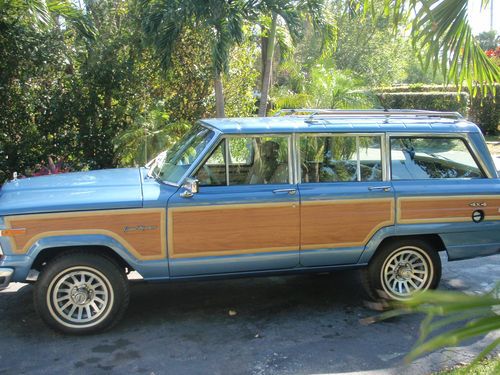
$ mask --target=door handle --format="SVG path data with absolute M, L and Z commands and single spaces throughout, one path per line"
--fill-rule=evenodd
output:
M 290 195 L 295 195 L 297 190 L 298 189 L 292 188 L 288 188 L 290 189 L 276 189 L 272 191 L 274 194 L 283 193 L 288 193 Z
M 376 186 L 374 187 L 368 187 L 368 190 L 371 191 L 382 191 L 387 192 L 391 190 L 393 188 L 390 186 Z

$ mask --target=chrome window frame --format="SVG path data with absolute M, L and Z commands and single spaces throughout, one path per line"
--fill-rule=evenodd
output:
M 436 178 L 418 179 L 418 181 L 450 180 L 459 180 L 482 179 L 489 179 L 494 178 L 480 156 L 475 144 L 471 140 L 467 133 L 429 133 L 407 132 L 388 132 L 386 135 L 386 139 L 388 154 L 389 174 L 388 174 L 390 181 L 417 181 L 417 179 L 404 179 L 392 180 L 392 160 L 391 153 L 392 151 L 390 141 L 392 137 L 400 138 L 404 137 L 413 138 L 453 138 L 462 140 L 469 151 L 473 159 L 484 176 L 475 178 L 466 177 L 448 178 Z
M 295 172 L 297 177 L 296 184 L 328 183 L 365 182 L 383 182 L 390 181 L 390 177 L 388 165 L 387 142 L 386 133 L 381 132 L 366 133 L 368 132 L 333 133 L 299 132 L 301 133 L 294 133 L 295 137 L 295 146 L 296 168 Z M 304 136 L 313 137 L 330 137 L 341 136 L 346 137 L 350 136 L 356 138 L 357 153 L 359 153 L 359 137 L 379 137 L 380 141 L 380 152 L 382 175 L 382 179 L 379 181 L 360 181 L 360 176 L 357 172 L 357 181 L 334 181 L 326 182 L 302 182 L 302 172 L 300 167 L 301 163 L 300 146 L 300 138 Z
M 230 152 L 229 139 L 234 138 L 252 138 L 275 137 L 287 138 L 288 152 L 288 170 L 289 174 L 288 183 L 290 185 L 294 185 L 295 178 L 294 167 L 294 153 L 292 140 L 294 133 L 258 133 L 246 134 L 248 133 L 229 134 L 223 133 L 219 131 L 216 142 L 208 150 L 204 150 L 203 157 L 197 164 L 195 168 L 190 168 L 190 173 L 182 177 L 181 184 L 186 178 L 194 176 L 203 165 L 209 158 L 218 146 L 223 142 L 225 142 L 226 172 L 226 185 L 215 185 L 212 187 L 233 186 L 259 186 L 257 185 L 265 186 L 269 184 L 252 184 L 230 185 L 229 182 L 229 166 L 227 161 L 229 160 Z

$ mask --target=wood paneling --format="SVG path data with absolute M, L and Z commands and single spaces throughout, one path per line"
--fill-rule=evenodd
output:
M 302 203 L 301 210 L 301 249 L 309 249 L 364 246 L 376 231 L 385 226 L 394 225 L 394 199 L 362 199 L 327 201 L 307 201 Z
M 298 250 L 299 242 L 299 209 L 297 204 L 291 203 L 272 203 L 270 204 L 255 204 L 225 205 L 202 207 L 182 207 L 169 209 L 169 234 L 169 257 L 176 258 L 211 256 L 234 254 L 294 250 Z
M 448 222 L 464 222 L 471 221 L 472 211 L 479 210 L 483 210 L 485 214 L 485 220 L 500 220 L 500 196 L 472 196 L 424 197 L 411 197 L 398 199 L 398 223 L 406 224 L 415 223 Z M 469 206 L 473 203 L 485 204 L 485 206 Z
M 6 223 L 9 228 L 26 228 L 25 234 L 12 236 L 13 252 L 20 254 L 26 253 L 32 244 L 41 238 L 49 236 L 60 236 L 84 234 L 102 234 L 107 235 L 117 240 L 135 256 L 139 259 L 161 259 L 166 257 L 166 232 L 165 209 L 129 209 L 127 210 L 115 210 L 45 214 L 25 215 L 6 217 Z

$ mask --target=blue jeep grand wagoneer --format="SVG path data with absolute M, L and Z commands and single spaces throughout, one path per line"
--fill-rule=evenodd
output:
M 402 300 L 420 291 L 437 287 L 441 271 L 439 252 L 445 251 L 449 261 L 500 253 L 500 179 L 478 127 L 453 113 L 414 111 L 303 111 L 301 115 L 294 114 L 270 118 L 214 119 L 200 121 L 172 148 L 161 154 L 144 168 L 105 170 L 13 180 L 5 184 L 0 193 L 0 287 L 5 289 L 11 281 L 36 280 L 34 291 L 35 306 L 43 320 L 55 329 L 69 333 L 87 333 L 109 328 L 123 315 L 129 300 L 127 272 L 135 269 L 147 281 L 155 281 L 217 277 L 265 275 L 294 272 L 317 272 L 345 268 L 362 268 L 367 291 L 376 298 L 380 293 L 389 299 Z

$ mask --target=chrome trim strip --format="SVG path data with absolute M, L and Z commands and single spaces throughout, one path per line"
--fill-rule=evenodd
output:
M 226 186 L 228 186 L 230 185 L 229 176 L 229 164 L 231 160 L 230 159 L 230 146 L 229 142 L 227 138 L 223 138 L 225 155 L 225 168 L 226 182 Z
M 390 151 L 391 153 L 390 144 L 390 137 L 388 133 L 386 133 L 382 138 L 382 152 L 383 174 L 383 181 L 391 181 L 391 156 Z
M 300 149 L 298 143 L 298 137 L 296 133 L 293 133 L 291 137 L 291 146 L 293 162 L 293 178 L 292 183 L 296 185 L 299 183 L 301 170 L 300 171 L 299 155 Z
M 8 287 L 10 283 L 10 281 L 13 275 L 14 271 L 14 269 L 10 268 L 0 268 L 0 278 L 5 278 L 5 280 L 1 283 L 0 284 L 0 290 L 2 290 Z
M 356 162 L 356 166 L 357 182 L 360 182 L 361 180 L 361 173 L 360 154 L 360 141 L 359 136 L 356 136 L 356 158 L 357 158 Z
M 292 138 L 290 135 L 287 140 L 288 148 L 288 162 L 289 180 L 289 184 L 293 184 L 294 178 L 294 165 L 292 151 L 293 153 L 292 144 Z

